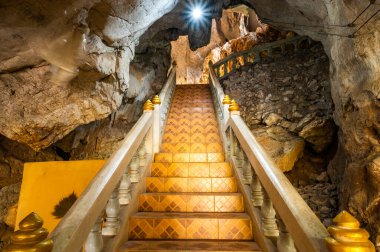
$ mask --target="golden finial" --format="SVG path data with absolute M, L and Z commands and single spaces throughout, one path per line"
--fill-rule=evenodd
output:
M 229 95 L 225 95 L 223 99 L 222 104 L 225 104 L 230 105 L 231 103 L 231 97 L 230 99 Z
M 369 234 L 365 229 L 361 229 L 359 221 L 346 211 L 342 211 L 341 213 L 336 216 L 333 220 L 333 226 L 328 227 L 328 231 L 332 237 L 327 237 L 325 240 L 329 251 L 334 252 L 375 252 L 375 248 L 373 244 L 368 240 Z
M 154 106 L 152 102 L 149 100 L 147 100 L 144 105 L 143 108 L 145 110 L 154 110 Z
M 231 102 L 230 106 L 229 104 L 229 110 L 230 112 L 234 111 L 238 111 L 240 110 L 239 106 L 235 100 L 233 99 Z
M 48 252 L 52 251 L 53 246 L 53 242 L 51 239 L 47 239 L 49 233 L 47 229 L 43 228 L 43 222 L 42 218 L 38 215 L 36 213 L 32 212 L 22 220 L 19 224 L 19 230 L 14 232 L 11 236 L 11 242 L 8 246 L 4 248 L 4 252 L 21 252 L 25 251 L 42 252 Z
M 156 94 L 152 100 L 152 103 L 156 105 L 157 104 L 161 104 L 160 97 L 157 95 Z

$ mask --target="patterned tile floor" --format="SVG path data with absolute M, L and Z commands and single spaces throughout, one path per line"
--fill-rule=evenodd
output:
M 243 196 L 237 192 L 237 185 L 229 164 L 225 160 L 214 109 L 208 85 L 185 85 L 176 87 L 166 126 L 160 153 L 156 154 L 151 169 L 151 177 L 146 178 L 146 192 L 139 197 L 138 213 L 132 216 L 130 220 L 128 242 L 122 247 L 120 251 L 258 251 L 257 245 L 252 240 L 251 220 L 244 210 Z

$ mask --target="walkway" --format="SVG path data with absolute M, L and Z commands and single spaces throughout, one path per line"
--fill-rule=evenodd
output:
M 252 241 L 252 227 L 250 218 L 244 211 L 243 196 L 237 190 L 237 185 L 230 166 L 225 160 L 217 122 L 210 92 L 209 85 L 181 85 L 176 88 L 167 123 L 160 153 L 155 155 L 155 160 L 151 168 L 151 177 L 146 178 L 146 193 L 140 195 L 138 211 L 130 220 L 128 241 L 119 251 L 259 251 L 256 243 Z

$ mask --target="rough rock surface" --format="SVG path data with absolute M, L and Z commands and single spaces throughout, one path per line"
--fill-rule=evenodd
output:
M 328 78 L 328 70 L 329 62 L 320 44 L 315 44 L 312 48 L 298 52 L 290 52 L 284 55 L 278 55 L 254 66 L 247 66 L 243 69 L 230 75 L 227 79 L 222 82 L 225 93 L 236 99 L 241 108 L 241 114 L 259 142 L 272 158 L 278 166 L 282 169 L 309 205 L 317 214 L 325 224 L 329 224 L 336 213 L 338 206 L 336 185 L 332 185 L 327 173 L 327 166 L 334 153 L 334 142 L 337 129 L 332 120 L 333 107 L 330 91 L 330 82 Z
M 5 5 L 0 11 L 2 16 L 0 36 L 3 40 L 0 58 L 0 94 L 2 98 L 0 102 L 3 112 L 0 116 L 0 134 L 17 141 L 27 144 L 37 151 L 47 147 L 81 125 L 106 118 L 121 105 L 125 94 L 131 96 L 135 90 L 130 91 L 129 65 L 134 56 L 139 37 L 160 17 L 174 8 L 177 1 L 158 2 L 154 1 L 132 1 L 127 4 L 121 2 L 75 1 L 62 3 L 58 1 L 51 1 L 42 8 L 36 1 L 18 1 L 20 4 Z M 135 18 L 145 14 L 145 20 Z M 56 8 L 63 12 L 56 13 Z
M 329 143 L 333 140 L 335 129 L 332 119 L 333 106 L 330 91 L 330 84 L 328 76 L 328 59 L 324 53 L 321 45 L 315 45 L 310 53 L 299 54 L 291 53 L 284 56 L 278 56 L 275 58 L 251 67 L 246 71 L 241 71 L 231 74 L 230 77 L 222 82 L 225 92 L 237 100 L 242 107 L 241 112 L 248 125 L 252 128 L 257 125 L 280 126 L 286 129 L 290 132 L 303 138 L 315 151 L 320 152 L 327 148 Z
M 178 22 L 179 12 L 170 12 L 179 1 L 154 1 L 150 0 L 114 1 L 81 0 L 61 1 L 46 1 L 18 0 L 1 3 L 0 14 L 0 72 L 1 106 L 5 112 L 0 115 L 0 133 L 12 139 L 28 144 L 37 150 L 47 147 L 80 125 L 109 116 L 121 104 L 123 95 L 128 88 L 128 67 L 139 37 L 147 30 L 152 38 L 158 33 L 171 38 L 189 32 L 190 45 L 192 49 L 206 45 L 210 36 L 210 23 L 200 31 L 186 29 L 183 22 Z M 302 35 L 306 34 L 322 42 L 330 61 L 331 91 L 335 107 L 333 120 L 340 127 L 338 152 L 328 172 L 337 185 L 340 198 L 340 208 L 348 210 L 368 226 L 373 238 L 380 232 L 379 199 L 380 192 L 379 183 L 380 179 L 378 161 L 380 150 L 378 131 L 380 64 L 378 53 L 380 49 L 380 16 L 375 14 L 378 10 L 378 1 L 343 0 L 331 1 L 314 0 L 310 2 L 295 0 L 247 0 L 255 9 L 262 20 L 283 30 L 292 30 Z M 227 6 L 230 1 L 210 1 L 213 17 L 221 17 L 221 8 Z M 38 94 L 42 93 L 46 95 L 54 94 L 56 98 L 70 101 L 69 96 L 76 96 L 80 99 L 74 105 L 57 100 L 58 107 L 47 97 Z M 79 121 L 71 114 L 72 110 L 81 113 Z M 33 107 L 25 107 L 23 100 L 35 100 L 35 103 L 27 102 Z M 73 78 L 74 85 L 59 85 L 55 83 L 66 83 Z M 46 61 L 52 64 L 51 68 L 46 66 Z M 86 40 L 80 43 L 83 33 Z M 59 120 L 66 114 L 72 116 Z M 41 92 L 34 92 L 33 85 Z M 372 6 L 365 9 L 370 1 Z M 30 90 L 32 95 L 24 91 Z M 20 94 L 27 95 L 21 98 Z
M 378 1 L 362 1 L 358 0 L 346 1 L 340 0 L 332 2 L 318 0 L 310 2 L 291 0 L 287 1 L 275 0 L 250 0 L 263 22 L 271 24 L 283 30 L 292 30 L 299 34 L 308 35 L 314 39 L 322 42 L 326 53 L 330 59 L 330 73 L 332 98 L 335 106 L 334 119 L 340 130 L 338 152 L 329 168 L 329 173 L 331 177 L 338 186 L 340 202 L 339 208 L 347 210 L 360 220 L 363 225 L 370 231 L 372 239 L 380 250 L 380 190 L 379 185 L 380 177 L 379 167 L 374 164 L 380 153 L 379 132 L 380 127 L 378 117 L 380 110 L 378 99 L 380 88 L 380 59 L 378 53 L 380 49 L 380 15 L 378 15 Z M 350 26 L 346 25 L 354 23 Z
M 294 165 L 298 159 L 302 157 L 305 143 L 303 139 L 292 135 L 287 131 L 281 127 L 277 126 L 272 127 L 258 128 L 253 131 L 254 135 L 259 143 L 263 146 L 264 150 L 272 157 L 277 165 L 282 171 L 287 172 L 293 169 Z

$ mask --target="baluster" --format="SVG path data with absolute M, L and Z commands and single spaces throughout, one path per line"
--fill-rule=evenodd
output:
M 279 236 L 277 240 L 277 246 L 278 252 L 296 252 L 296 250 L 293 239 L 292 238 L 281 218 L 280 218 L 277 214 L 278 218 Z
M 139 182 L 140 178 L 139 170 L 140 166 L 140 162 L 138 156 L 135 155 L 132 159 L 130 165 L 130 178 L 132 183 L 136 183 Z
M 119 187 L 118 197 L 120 206 L 121 205 L 128 205 L 131 199 L 131 190 L 130 185 L 131 187 L 131 181 L 130 176 L 128 172 L 128 168 L 127 168 L 122 176 L 121 181 Z
M 261 183 L 258 177 L 254 171 L 253 173 L 251 186 L 252 196 L 252 205 L 255 207 L 261 207 L 263 204 L 263 199 L 264 197 Z
M 146 153 L 145 140 L 145 138 L 142 142 L 140 149 L 138 151 L 139 161 L 140 161 L 139 163 L 140 167 L 144 167 L 146 164 Z
M 104 226 L 102 230 L 102 234 L 105 236 L 114 236 L 118 233 L 120 226 L 119 214 L 120 208 L 119 200 L 118 200 L 117 196 L 118 194 L 116 189 L 112 193 L 110 198 L 107 203 L 106 208 L 106 219 L 104 223 Z
M 236 165 L 240 172 L 243 173 L 243 168 L 245 164 L 244 156 L 244 152 L 241 146 L 236 139 L 235 143 L 236 145 Z
M 250 161 L 249 161 L 247 156 L 244 154 L 243 171 L 243 183 L 247 185 L 251 184 L 252 180 L 252 169 Z
M 275 217 L 276 213 L 271 200 L 268 195 L 264 189 L 264 197 L 263 204 L 261 210 L 263 218 L 262 217 L 263 224 L 264 230 L 263 228 L 264 234 L 265 236 L 270 237 L 276 237 L 280 234 L 279 233 L 276 222 L 276 218 Z
M 96 221 L 87 238 L 84 245 L 84 251 L 87 252 L 98 252 L 102 251 L 103 247 L 103 240 L 101 228 L 101 224 L 103 220 L 104 219 L 100 216 L 99 216 Z
M 229 130 L 230 146 L 230 156 L 232 161 L 233 155 L 234 157 L 236 152 L 235 147 L 235 143 L 234 134 L 232 129 L 230 126 Z

